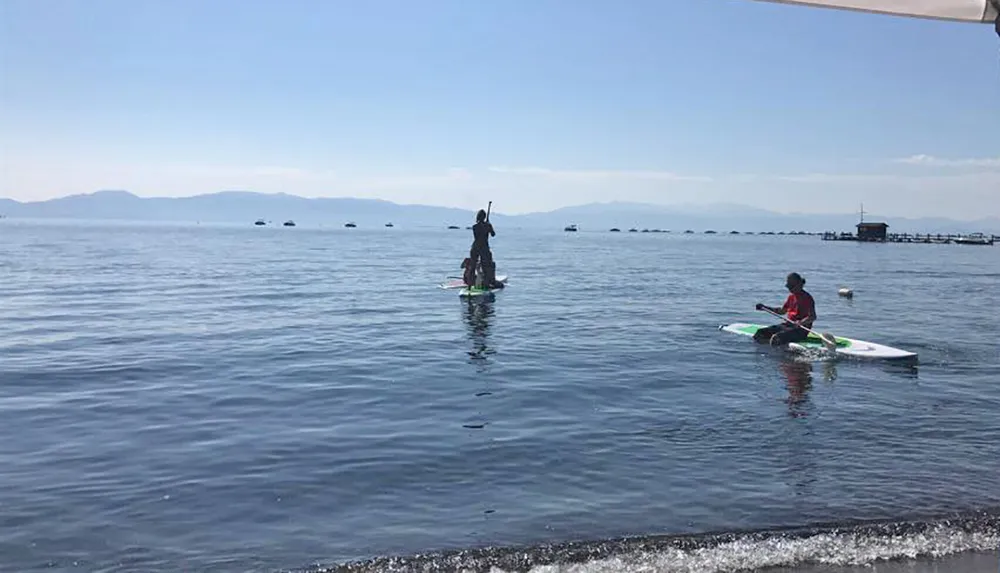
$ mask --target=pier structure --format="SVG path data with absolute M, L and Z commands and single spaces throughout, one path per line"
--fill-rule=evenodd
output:
M 864 209 L 862 204 L 860 214 L 860 222 L 856 225 L 857 229 L 856 234 L 846 233 L 826 232 L 821 235 L 822 240 L 829 241 L 883 242 L 898 243 L 938 244 L 957 244 L 991 246 L 995 244 L 1000 237 L 996 235 L 980 233 L 964 234 L 930 234 L 888 233 L 889 224 L 882 222 L 864 222 Z
M 822 240 L 833 241 L 885 242 L 896 243 L 941 244 L 958 244 L 991 246 L 1000 240 L 1000 236 L 978 233 L 966 235 L 958 234 L 921 234 L 897 233 L 887 234 L 881 239 L 865 239 L 850 233 L 825 232 L 821 236 Z

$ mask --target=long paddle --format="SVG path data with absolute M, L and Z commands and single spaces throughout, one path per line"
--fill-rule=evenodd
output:
M 828 350 L 832 352 L 836 351 L 837 345 L 836 339 L 831 333 L 819 333 L 801 325 L 798 325 L 789 320 L 785 317 L 773 311 L 765 306 L 761 309 L 775 316 L 808 332 L 817 336 Z
M 489 218 L 491 210 L 492 202 L 493 201 L 489 201 L 488 204 L 486 220 L 487 224 L 489 222 Z M 494 268 L 495 270 L 495 265 Z

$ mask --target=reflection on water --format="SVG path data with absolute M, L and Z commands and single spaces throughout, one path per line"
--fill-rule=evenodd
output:
M 478 371 L 485 371 L 490 365 L 489 357 L 496 352 L 490 346 L 491 342 L 489 329 L 495 313 L 494 305 L 487 299 L 476 300 L 470 298 L 463 308 L 464 317 L 467 324 L 467 330 L 473 347 L 468 353 L 472 362 L 478 365 Z
M 801 420 L 802 424 L 796 430 L 787 434 L 786 439 L 777 444 L 774 453 L 777 458 L 779 466 L 778 476 L 794 496 L 810 499 L 815 496 L 815 487 L 817 476 L 815 437 L 812 430 L 812 425 L 804 420 L 815 407 L 809 395 L 813 385 L 814 373 L 820 375 L 825 382 L 833 382 L 837 376 L 835 361 L 831 360 L 816 362 L 796 356 L 785 356 L 778 363 L 778 372 L 784 376 L 787 390 L 785 401 L 788 407 L 788 415 L 792 418 Z
M 463 307 L 463 313 L 472 347 L 468 354 L 470 358 L 470 362 L 476 366 L 477 378 L 484 385 L 475 395 L 477 399 L 485 399 L 493 393 L 490 389 L 490 377 L 486 375 L 492 364 L 491 356 L 496 352 L 491 346 L 490 329 L 495 313 L 491 297 L 470 298 Z M 477 408 L 475 414 L 467 423 L 463 424 L 463 428 L 471 430 L 484 430 L 488 423 L 484 418 L 482 411 Z
M 808 356 L 789 356 L 785 355 L 778 363 L 778 372 L 785 377 L 788 391 L 788 396 L 785 400 L 789 407 L 789 413 L 794 417 L 801 417 L 806 416 L 812 405 L 809 396 L 809 392 L 812 388 L 814 375 L 818 375 L 824 382 L 831 383 L 835 382 L 838 377 L 837 365 L 838 359 L 834 358 L 816 360 Z M 871 367 L 881 368 L 885 371 L 914 380 L 918 379 L 918 370 L 915 363 L 908 361 L 879 361 L 878 365 L 870 363 Z
M 918 364 L 916 360 L 902 360 L 898 361 L 884 361 L 882 366 L 884 371 L 914 380 L 918 380 Z
M 789 408 L 789 412 L 792 417 L 802 417 L 807 415 L 807 411 L 811 405 L 808 393 L 812 386 L 812 377 L 813 363 L 806 361 L 800 361 L 785 359 L 779 362 L 778 368 L 787 380 L 788 396 L 785 400 Z
M 820 373 L 824 381 L 830 383 L 836 381 L 837 375 L 836 362 L 832 360 L 824 361 L 819 363 L 820 367 Z

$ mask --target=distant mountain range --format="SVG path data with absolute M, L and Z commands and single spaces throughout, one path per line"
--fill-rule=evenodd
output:
M 398 226 L 421 227 L 466 226 L 474 222 L 474 211 L 461 209 L 420 205 L 404 205 L 381 200 L 350 198 L 305 198 L 292 195 L 231 191 L 180 198 L 142 198 L 125 191 L 101 191 L 36 202 L 22 202 L 0 198 L 0 214 L 11 218 L 213 222 L 251 224 L 259 218 L 278 226 L 287 219 L 306 226 L 339 226 L 352 221 L 360 227 L 381 227 L 390 221 Z M 730 204 L 666 206 L 640 203 L 612 202 L 566 207 L 547 212 L 513 215 L 492 214 L 490 219 L 500 226 L 515 228 L 561 229 L 570 224 L 576 224 L 580 231 L 606 231 L 613 227 L 626 231 L 631 228 L 669 230 L 673 232 L 713 230 L 722 233 L 734 230 L 744 232 L 793 232 L 852 231 L 859 220 L 856 214 L 783 214 L 747 206 Z M 1000 218 L 961 221 L 944 218 L 924 218 L 916 219 L 868 214 L 865 220 L 888 222 L 891 232 L 948 233 L 982 232 L 1000 234 Z

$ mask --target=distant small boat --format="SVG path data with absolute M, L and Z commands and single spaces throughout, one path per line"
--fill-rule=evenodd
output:
M 288 220 L 283 223 L 283 226 L 288 227 L 293 227 L 297 225 L 292 220 Z
M 356 224 L 352 222 L 349 222 L 345 224 L 346 229 L 347 228 L 356 228 L 357 225 Z
M 460 227 L 455 225 L 450 225 L 449 224 L 448 229 L 452 230 L 456 230 L 460 229 Z
M 630 228 L 628 232 L 633 233 L 638 232 L 638 229 L 636 228 Z
M 253 223 L 257 226 L 262 226 L 266 225 L 266 224 L 265 220 L 261 219 L 259 219 Z
M 992 237 L 987 237 L 981 233 L 975 233 L 965 237 L 961 237 L 954 239 L 954 243 L 966 245 L 978 245 L 989 246 L 994 244 Z
M 578 230 L 577 225 L 573 224 L 566 226 L 563 231 L 570 232 L 577 232 Z
M 620 232 L 620 229 L 618 228 L 614 228 L 610 229 L 610 232 Z
M 390 222 L 385 224 L 385 227 L 390 228 L 394 227 L 393 223 Z
M 716 231 L 712 230 L 707 230 L 703 233 L 706 234 L 717 234 Z
M 694 234 L 694 231 L 689 229 L 684 231 L 684 234 Z

